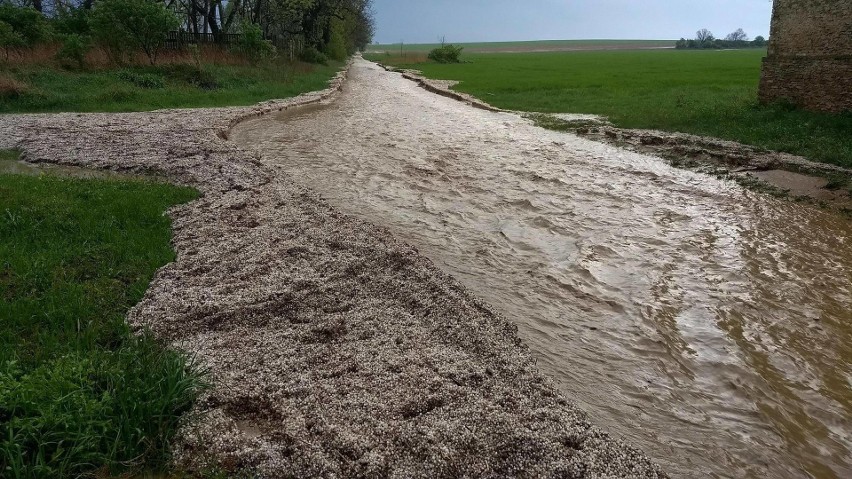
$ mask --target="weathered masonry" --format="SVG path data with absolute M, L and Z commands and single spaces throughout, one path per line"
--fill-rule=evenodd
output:
M 762 102 L 787 101 L 807 109 L 833 112 L 852 111 L 852 0 L 775 0 L 768 53 L 764 61 L 759 95 Z

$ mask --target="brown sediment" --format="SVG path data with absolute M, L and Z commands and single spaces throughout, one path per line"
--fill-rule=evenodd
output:
M 326 91 L 250 107 L 110 114 L 0 115 L 0 148 L 21 148 L 26 160 L 117 171 L 153 173 L 201 190 L 201 199 L 172 209 L 176 261 L 158 272 L 142 302 L 129 313 L 130 324 L 192 354 L 209 370 L 213 387 L 195 408 L 194 420 L 183 428 L 175 444 L 175 464 L 193 473 L 210 469 L 268 477 L 460 477 L 464 476 L 569 477 L 665 477 L 664 473 L 641 453 L 591 425 L 586 416 L 541 375 L 513 325 L 387 230 L 344 214 L 270 164 L 226 141 L 228 130 L 243 118 L 330 99 L 344 82 L 341 74 Z

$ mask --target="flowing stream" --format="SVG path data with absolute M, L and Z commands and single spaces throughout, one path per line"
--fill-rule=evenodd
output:
M 401 77 L 360 59 L 355 63 L 342 95 L 334 102 L 247 121 L 231 132 L 235 142 L 252 147 L 345 212 L 388 227 L 516 323 L 543 371 L 600 426 L 643 450 L 675 477 L 852 477 L 852 221 L 828 211 L 748 191 L 733 183 L 668 166 L 664 161 L 569 135 L 537 128 L 516 115 L 486 112 L 428 92 Z

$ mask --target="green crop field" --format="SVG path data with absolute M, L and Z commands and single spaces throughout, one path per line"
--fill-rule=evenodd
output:
M 534 112 L 586 113 L 604 115 L 618 126 L 628 128 L 647 128 L 698 134 L 733 140 L 756 146 L 802 155 L 814 160 L 852 167 L 852 113 L 836 115 L 801 111 L 786 105 L 759 106 L 756 98 L 764 49 L 692 51 L 672 50 L 560 52 L 512 54 L 465 54 L 461 64 L 440 64 L 383 54 L 368 55 L 368 59 L 421 70 L 429 78 L 457 80 L 461 82 L 455 89 L 476 96 L 500 108 Z
M 553 40 L 535 41 L 503 42 L 457 43 L 469 53 L 485 52 L 518 51 L 589 49 L 607 49 L 630 48 L 634 49 L 649 48 L 659 48 L 674 47 L 676 40 Z M 369 45 L 367 52 L 427 52 L 441 45 L 439 44 L 407 44 L 401 42 L 392 44 L 381 44 Z

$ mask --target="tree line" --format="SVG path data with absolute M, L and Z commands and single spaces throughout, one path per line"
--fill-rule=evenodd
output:
M 362 50 L 371 42 L 374 31 L 372 0 L 0 0 L 0 46 L 4 49 L 7 59 L 11 50 L 24 50 L 39 43 L 62 41 L 64 50 L 76 51 L 95 44 L 104 48 L 118 61 L 132 50 L 144 52 L 153 65 L 170 32 L 181 32 L 213 38 L 213 43 L 229 44 L 231 35 L 239 34 L 241 49 L 253 51 L 253 56 L 263 56 L 274 52 L 274 45 L 296 44 L 303 59 L 322 62 L 329 58 L 341 60 L 358 50 Z
M 712 32 L 706 28 L 698 31 L 694 39 L 688 39 L 682 38 L 676 42 L 676 49 L 718 49 L 733 48 L 766 47 L 767 41 L 763 36 L 757 36 L 751 41 L 745 31 L 741 28 L 729 34 L 723 39 L 716 38 Z

